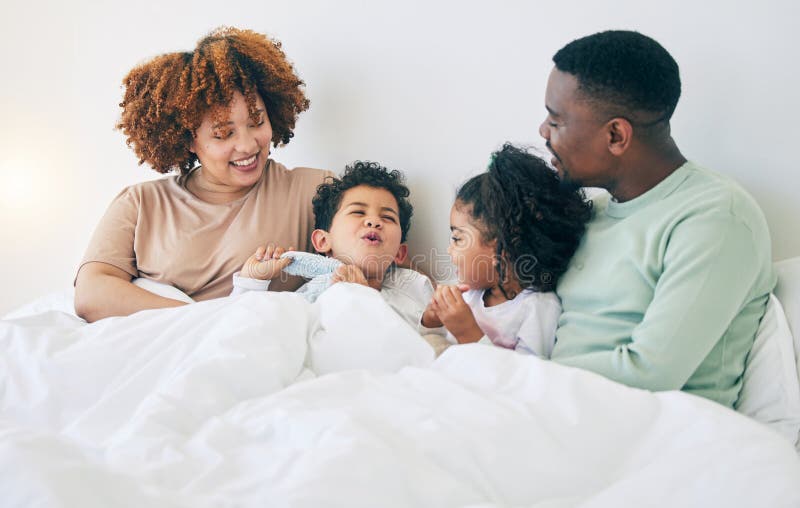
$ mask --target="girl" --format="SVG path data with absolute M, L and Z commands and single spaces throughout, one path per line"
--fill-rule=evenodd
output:
M 487 171 L 468 180 L 458 191 L 450 216 L 451 241 L 447 252 L 456 268 L 459 285 L 439 285 L 423 315 L 422 326 L 429 328 L 445 327 L 451 342 L 463 343 L 482 342 L 548 358 L 554 344 L 556 326 L 561 309 L 559 300 L 553 291 L 577 247 L 591 213 L 591 206 L 581 190 L 571 190 L 561 185 L 557 176 L 541 158 L 506 143 L 500 151 L 494 153 Z

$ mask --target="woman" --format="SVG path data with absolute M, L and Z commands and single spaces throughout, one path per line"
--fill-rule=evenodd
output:
M 232 274 L 264 242 L 310 250 L 309 236 L 313 228 L 312 198 L 316 188 L 331 173 L 307 168 L 288 169 L 269 158 L 271 145 L 287 144 L 292 137 L 297 115 L 308 108 L 303 86 L 277 42 L 249 30 L 222 27 L 200 40 L 194 51 L 163 54 L 133 69 L 126 77 L 121 119 L 118 125 L 141 161 L 162 173 L 177 171 L 177 175 L 128 187 L 115 198 L 95 231 L 77 274 L 75 285 L 75 312 L 89 322 L 110 316 L 128 315 L 139 310 L 183 305 L 181 301 L 159 296 L 134 285 L 131 279 L 141 277 L 174 286 L 197 301 L 224 296 L 231 292 Z M 302 282 L 298 279 L 276 281 L 275 290 L 295 289 Z

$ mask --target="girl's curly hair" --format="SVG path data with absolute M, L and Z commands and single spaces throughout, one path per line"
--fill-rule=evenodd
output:
M 469 213 L 475 221 L 485 243 L 496 239 L 497 269 L 501 281 L 505 280 L 510 266 L 523 289 L 539 291 L 551 291 L 566 270 L 584 232 L 586 223 L 592 217 L 591 205 L 581 190 L 571 190 L 562 185 L 555 172 L 540 158 L 508 143 L 493 155 L 487 171 L 468 180 L 457 192 L 456 206 Z M 505 293 L 501 283 L 500 288 Z
M 230 103 L 236 91 L 244 94 L 252 119 L 256 121 L 256 93 L 264 100 L 273 133 L 272 141 L 275 146 L 288 143 L 292 137 L 297 116 L 308 108 L 309 102 L 304 93 L 304 83 L 296 74 L 281 48 L 281 43 L 257 32 L 222 26 L 201 39 L 193 51 L 164 54 L 133 68 L 124 79 L 125 94 L 120 106 L 123 111 L 117 127 L 125 134 L 127 143 L 139 157 L 139 164 L 147 163 L 162 174 L 177 170 L 186 175 L 194 166 L 198 159 L 189 149 L 191 141 L 205 114 L 211 113 L 215 121 L 226 120 Z

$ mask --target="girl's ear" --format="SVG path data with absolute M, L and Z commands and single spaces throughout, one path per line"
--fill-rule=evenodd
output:
M 311 238 L 313 247 L 318 253 L 322 254 L 326 254 L 330 252 L 331 248 L 329 236 L 327 231 L 320 229 L 315 229 L 312 233 Z
M 408 249 L 406 244 L 401 244 L 395 257 L 394 262 L 399 265 L 405 262 L 408 254 Z
M 490 246 L 494 251 L 494 253 L 492 257 L 492 266 L 494 267 L 498 266 L 501 260 L 501 258 L 506 254 L 503 252 L 498 253 L 497 250 L 497 241 L 496 239 L 491 242 Z

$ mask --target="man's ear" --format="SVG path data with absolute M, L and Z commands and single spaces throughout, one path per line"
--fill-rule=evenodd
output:
M 394 262 L 399 265 L 405 262 L 408 254 L 408 249 L 407 245 L 403 243 L 399 246 L 398 251 L 394 259 Z
M 633 127 L 627 119 L 619 117 L 614 117 L 606 125 L 608 136 L 608 148 L 611 155 L 620 156 L 625 153 L 630 146 L 633 136 Z
M 326 254 L 331 251 L 331 247 L 328 232 L 324 230 L 320 229 L 315 229 L 312 233 L 311 238 L 313 247 L 318 253 L 322 254 Z

